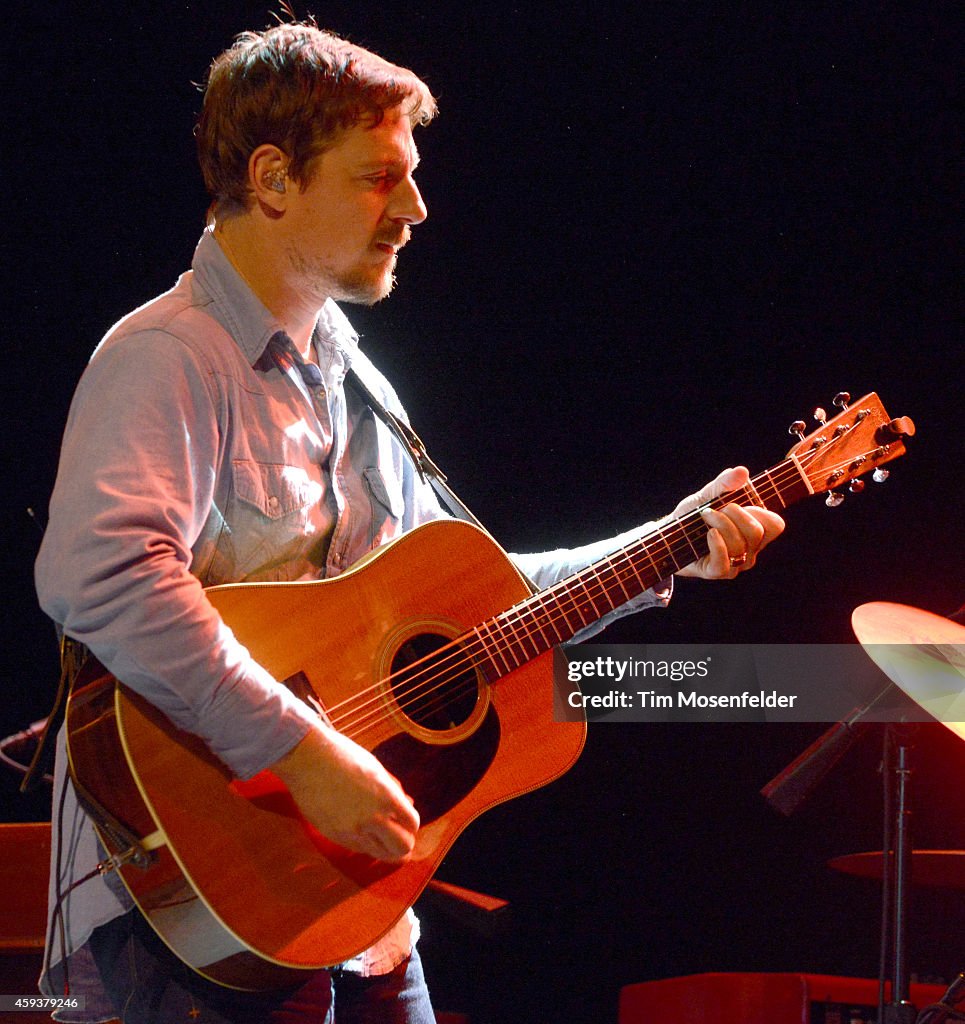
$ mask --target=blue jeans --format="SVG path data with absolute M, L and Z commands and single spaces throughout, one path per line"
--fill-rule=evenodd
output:
M 241 992 L 214 984 L 189 969 L 174 956 L 136 910 L 97 928 L 88 942 L 104 984 L 123 1024 L 337 1024 L 426 1024 L 434 1024 L 435 1019 L 417 950 L 391 973 L 368 978 L 335 968 L 318 971 L 295 989 L 263 993 Z

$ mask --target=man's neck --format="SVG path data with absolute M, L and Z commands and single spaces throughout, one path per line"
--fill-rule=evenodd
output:
M 312 362 L 316 361 L 312 340 L 320 306 L 306 304 L 289 282 L 282 262 L 284 258 L 265 243 L 264 238 L 248 224 L 245 214 L 215 223 L 214 236 L 229 261 L 251 290 L 269 311 L 277 318 L 303 358 Z

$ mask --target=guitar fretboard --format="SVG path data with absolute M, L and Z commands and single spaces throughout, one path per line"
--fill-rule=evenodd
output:
M 554 647 L 570 640 L 578 633 L 622 605 L 708 553 L 707 526 L 700 512 L 705 508 L 720 508 L 732 502 L 757 505 L 778 512 L 812 493 L 806 477 L 796 461 L 792 457 L 751 479 L 746 486 L 705 504 L 548 588 L 538 593 L 475 628 L 474 659 L 490 681 L 494 681 Z

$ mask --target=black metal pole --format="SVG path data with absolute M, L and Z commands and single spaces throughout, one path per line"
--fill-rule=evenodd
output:
M 890 975 L 891 985 L 890 998 L 881 1015 L 881 1024 L 914 1024 L 917 1012 L 911 1001 L 907 962 L 907 931 L 910 900 L 911 840 L 911 777 L 910 754 L 916 730 L 914 726 L 897 725 L 887 727 L 885 738 L 886 751 L 883 768 L 887 775 L 886 786 L 892 795 L 892 801 L 886 801 L 886 816 L 891 803 L 890 844 L 883 852 L 887 859 L 883 873 L 883 906 L 890 911 L 890 934 L 891 946 Z

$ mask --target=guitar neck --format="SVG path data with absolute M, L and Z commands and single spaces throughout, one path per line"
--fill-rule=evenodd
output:
M 720 508 L 733 501 L 756 505 L 778 512 L 813 493 L 806 476 L 795 458 L 791 457 L 750 480 L 745 487 L 709 502 L 650 533 L 476 627 L 475 631 L 484 651 L 480 660 L 489 679 L 499 678 L 555 646 L 562 644 L 624 603 L 672 576 L 676 571 L 708 554 L 707 527 L 700 512 L 705 508 Z

